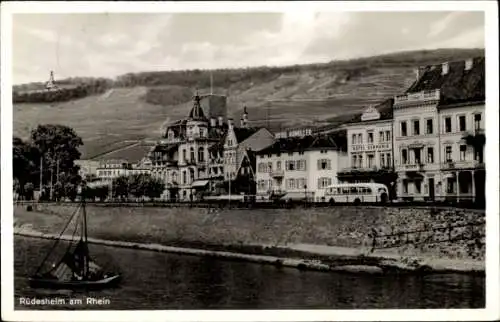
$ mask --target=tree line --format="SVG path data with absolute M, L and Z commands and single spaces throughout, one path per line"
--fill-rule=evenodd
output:
M 79 175 L 79 166 L 74 163 L 81 155 L 77 148 L 84 144 L 82 140 L 72 128 L 57 124 L 44 124 L 39 126 L 32 131 L 29 140 L 23 140 L 18 137 L 13 137 L 13 167 L 14 191 L 20 200 L 35 200 L 35 190 L 40 192 L 40 201 L 59 201 L 67 199 L 75 201 L 78 195 L 78 187 L 84 178 Z M 103 200 L 109 197 L 111 189 L 113 197 L 122 200 L 127 200 L 131 197 L 139 198 L 146 197 L 153 199 L 160 197 L 164 189 L 164 185 L 162 181 L 147 174 L 135 174 L 128 176 L 122 176 L 113 180 L 111 186 L 86 187 L 84 191 L 87 198 Z
M 79 167 L 73 162 L 80 158 L 79 146 L 84 145 L 82 140 L 73 129 L 63 125 L 55 124 L 40 125 L 32 131 L 29 139 L 25 141 L 18 137 L 13 137 L 13 166 L 14 192 L 18 194 L 18 199 L 29 200 L 34 199 L 34 190 L 40 190 L 40 199 L 51 200 L 64 197 L 74 200 L 77 194 L 77 187 L 81 180 L 78 173 Z

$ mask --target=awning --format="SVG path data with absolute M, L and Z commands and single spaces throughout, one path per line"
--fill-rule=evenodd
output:
M 207 180 L 197 180 L 199 181 L 194 181 L 191 186 L 193 188 L 199 188 L 204 187 L 210 182 Z

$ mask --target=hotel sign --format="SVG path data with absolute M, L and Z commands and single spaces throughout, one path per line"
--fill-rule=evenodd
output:
M 380 114 L 374 107 L 370 106 L 364 112 L 361 117 L 361 121 L 365 121 L 376 120 L 380 119 Z
M 390 145 L 389 143 L 385 143 L 383 144 L 377 144 L 357 145 L 353 145 L 352 147 L 352 151 L 358 152 L 363 151 L 373 151 L 386 150 L 390 149 Z

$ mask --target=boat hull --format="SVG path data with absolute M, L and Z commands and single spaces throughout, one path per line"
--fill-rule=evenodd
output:
M 112 276 L 98 280 L 92 281 L 61 281 L 53 279 L 49 279 L 36 277 L 33 277 L 29 279 L 30 286 L 33 288 L 65 289 L 98 289 L 109 288 L 115 286 L 119 283 L 121 279 L 121 275 L 117 274 Z

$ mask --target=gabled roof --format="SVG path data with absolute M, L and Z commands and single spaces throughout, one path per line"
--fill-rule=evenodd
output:
M 443 64 L 436 65 L 432 65 L 420 68 L 420 77 L 405 93 L 411 93 L 440 89 L 440 99 L 439 106 L 443 106 L 469 102 L 477 102 L 485 100 L 485 57 L 477 57 L 472 59 L 472 66 L 469 70 L 465 70 L 466 61 L 448 62 L 448 73 L 442 74 Z
M 257 152 L 258 155 L 269 154 L 273 154 L 287 152 L 295 152 L 309 150 L 333 149 L 337 150 L 338 147 L 333 136 L 328 134 L 326 135 L 319 135 L 299 137 L 280 138 L 272 145 Z
M 237 142 L 240 143 L 255 133 L 260 129 L 256 128 L 243 128 L 235 127 L 233 128 L 236 138 Z

